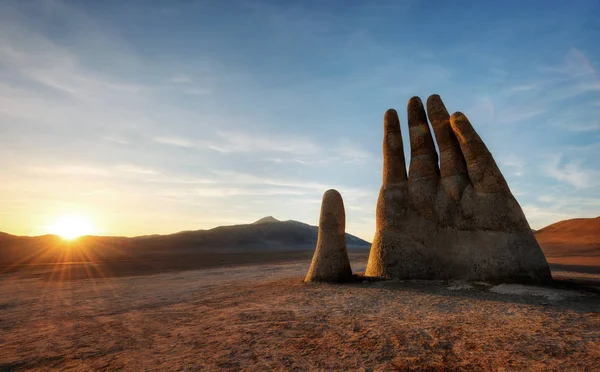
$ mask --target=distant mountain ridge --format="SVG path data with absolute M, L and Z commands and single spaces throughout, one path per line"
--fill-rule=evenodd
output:
M 257 252 L 307 250 L 315 248 L 319 227 L 292 220 L 280 221 L 271 216 L 267 216 L 249 224 L 216 227 L 208 230 L 184 231 L 167 235 L 151 235 L 134 237 L 84 236 L 72 242 L 65 241 L 54 235 L 31 237 L 16 236 L 0 232 L 0 264 L 29 263 L 50 263 L 62 260 L 82 262 L 165 257 L 176 255 L 185 255 L 210 252 L 215 253 Z M 346 234 L 347 248 L 369 248 L 370 243 L 351 234 Z
M 184 231 L 167 235 L 151 235 L 132 237 L 84 236 L 72 242 L 65 241 L 54 235 L 46 235 L 33 237 L 17 236 L 0 232 L 0 265 L 8 265 L 34 263 L 50 263 L 64 261 L 80 262 L 121 260 L 183 256 L 201 253 L 233 253 L 303 251 L 314 249 L 317 241 L 318 227 L 292 220 L 280 221 L 272 216 L 267 216 L 252 223 L 228 226 L 221 226 L 206 230 Z M 600 258 L 600 216 L 595 218 L 582 218 L 560 221 L 536 231 L 535 236 L 547 258 L 578 257 Z M 346 234 L 347 245 L 349 249 L 370 247 L 370 243 L 350 234 Z

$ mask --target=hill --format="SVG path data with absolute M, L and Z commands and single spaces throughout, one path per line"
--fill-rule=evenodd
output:
M 280 221 L 270 216 L 249 224 L 216 227 L 208 230 L 186 231 L 168 235 L 152 235 L 129 238 L 125 237 L 85 236 L 71 242 L 65 241 L 55 235 L 49 235 L 34 237 L 23 237 L 0 233 L 0 265 L 29 264 L 40 264 L 62 262 L 96 262 L 181 257 L 204 253 L 236 253 L 296 251 L 314 249 L 317 241 L 318 227 L 292 220 Z M 368 248 L 370 243 L 350 234 L 346 234 L 348 248 Z
M 254 222 L 253 224 L 257 224 L 273 222 L 280 222 L 280 221 L 276 219 L 272 216 L 266 216 L 268 217 L 264 217 Z
M 570 257 L 574 256 L 589 257 L 600 257 L 600 217 L 594 218 L 580 218 L 561 221 L 550 225 L 539 230 L 534 234 L 547 257 Z

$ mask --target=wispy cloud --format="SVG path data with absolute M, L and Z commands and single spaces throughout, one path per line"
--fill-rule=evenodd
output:
M 147 124 L 145 107 L 153 90 L 150 84 L 124 78 L 90 66 L 86 54 L 76 48 L 69 48 L 50 37 L 51 33 L 43 32 L 39 23 L 24 21 L 24 15 L 11 10 L 11 6 L 5 6 L 0 21 L 0 73 L 11 78 L 0 82 L 0 120 L 20 120 L 22 132 L 30 132 L 30 138 L 53 135 L 62 139 L 69 139 L 84 136 L 92 131 L 110 133 L 101 137 L 106 141 L 123 144 L 127 144 L 119 132 Z M 96 52 L 101 56 L 119 53 L 112 61 L 129 60 L 132 54 L 117 40 L 107 38 L 96 26 L 94 21 L 68 7 L 61 2 L 48 1 L 39 3 L 39 12 L 50 14 L 59 21 L 64 20 L 71 25 L 86 25 L 84 32 L 78 36 L 85 34 L 90 43 L 96 43 Z M 12 131 L 9 127 L 3 131 Z
M 540 67 L 532 71 L 529 78 L 530 82 L 526 84 L 518 84 L 506 86 L 490 98 L 491 103 L 487 105 L 495 109 L 495 120 L 499 123 L 517 123 L 531 120 L 535 120 L 548 114 L 552 114 L 550 119 L 551 123 L 567 130 L 576 131 L 589 131 L 597 129 L 597 120 L 599 114 L 593 103 L 600 100 L 600 83 L 593 68 L 585 56 L 578 49 L 571 49 L 565 56 L 561 64 Z M 556 114 L 555 108 L 575 98 L 587 98 L 575 108 L 571 102 L 566 106 L 567 110 Z M 598 100 L 590 102 L 589 97 L 594 94 L 598 95 Z M 484 107 L 480 101 L 476 111 L 481 111 Z
M 260 160 L 262 161 L 279 164 L 290 163 L 294 163 L 304 165 L 315 165 L 328 163 L 330 159 L 316 158 L 309 159 L 287 158 L 278 157 L 274 158 L 264 158 Z
M 565 56 L 562 65 L 558 66 L 542 66 L 541 70 L 568 76 L 572 78 L 589 77 L 596 74 L 594 68 L 586 56 L 578 48 L 571 48 Z
M 305 195 L 307 193 L 299 190 L 281 189 L 276 188 L 268 189 L 255 189 L 245 188 L 223 187 L 217 188 L 203 188 L 200 190 L 198 190 L 198 195 L 204 197 L 219 197 L 242 196 L 261 196 L 284 195 Z
M 246 152 L 274 152 L 287 153 L 301 155 L 308 155 L 317 153 L 319 149 L 317 145 L 309 139 L 294 137 L 285 137 L 269 135 L 253 135 L 241 132 L 216 132 L 217 140 L 210 142 L 202 143 L 209 148 L 216 151 L 225 153 Z
M 280 153 L 286 153 L 300 155 L 308 155 L 317 153 L 319 151 L 318 146 L 308 139 L 284 137 L 279 137 L 272 135 L 251 134 L 240 132 L 216 132 L 214 140 L 193 140 L 176 137 L 154 137 L 156 142 L 168 145 L 191 148 L 203 148 L 213 150 L 222 153 L 235 153 L 244 152 L 263 153 L 267 152 Z
M 120 144 L 125 145 L 129 144 L 129 142 L 127 140 L 120 138 L 110 136 L 107 136 L 103 137 L 104 140 Z
M 600 83 L 597 78 L 595 70 L 583 53 L 575 48 L 573 48 L 565 55 L 563 65 L 543 67 L 541 69 L 545 74 L 540 82 L 540 91 L 544 93 L 542 97 L 548 103 L 555 102 L 577 97 L 587 93 L 596 92 L 600 92 Z
M 206 83 L 202 83 L 200 80 L 189 75 L 183 74 L 177 74 L 167 79 L 166 78 L 166 82 L 171 85 L 175 90 L 189 95 L 198 96 L 204 96 L 211 95 L 213 91 Z
M 150 169 L 138 166 L 128 164 L 126 165 L 119 165 L 114 168 L 116 170 L 120 172 L 124 172 L 129 173 L 144 175 L 156 175 L 160 173 L 156 171 L 151 169 Z
M 527 84 L 525 85 L 519 85 L 511 87 L 510 90 L 515 92 L 528 91 L 532 90 L 536 88 L 536 84 Z
M 49 166 L 43 166 L 33 167 L 28 170 L 32 173 L 39 174 L 46 174 L 60 176 L 81 176 L 104 177 L 111 175 L 112 172 L 110 170 L 103 167 L 90 165 L 51 165 Z
M 525 204 L 522 208 L 524 213 L 528 220 L 531 227 L 535 229 L 539 229 L 558 221 L 570 218 L 574 218 L 575 216 L 567 213 L 561 212 L 555 208 L 543 207 L 538 206 L 533 204 Z
M 187 84 L 192 82 L 193 80 L 190 76 L 182 74 L 178 74 L 168 79 L 168 82 L 176 84 Z
M 231 171 L 226 171 L 216 170 L 212 172 L 218 177 L 218 180 L 231 184 L 254 185 L 263 185 L 285 187 L 297 189 L 309 189 L 323 192 L 332 186 L 316 182 L 295 180 L 278 178 L 267 178 L 247 173 L 243 173 Z
M 562 154 L 555 154 L 557 155 L 552 155 L 550 160 L 543 168 L 545 175 L 572 186 L 581 189 L 595 186 L 598 182 L 598 178 L 599 174 L 598 171 L 587 169 L 583 169 L 580 162 L 568 162 L 563 164 L 562 159 Z
M 349 164 L 353 164 L 360 165 L 365 164 L 369 160 L 373 158 L 372 154 L 362 149 L 360 145 L 348 139 L 342 139 L 341 143 L 336 147 L 334 151 L 339 157 L 341 161 Z
M 191 148 L 196 147 L 196 144 L 192 141 L 188 139 L 175 137 L 154 137 L 154 141 L 158 143 L 168 145 L 180 147 Z
M 549 193 L 538 196 L 536 204 L 530 203 L 523 206 L 524 212 L 533 228 L 539 229 L 548 225 L 565 219 L 580 218 L 590 218 L 599 216 L 600 201 L 600 197 L 589 197 L 575 196 L 563 193 Z
M 271 134 L 250 134 L 242 132 L 216 132 L 213 140 L 192 140 L 179 137 L 154 137 L 154 141 L 161 144 L 187 148 L 206 149 L 212 150 L 222 154 L 239 153 L 266 154 L 279 154 L 279 156 L 271 156 L 259 158 L 269 162 L 278 163 L 292 162 L 305 165 L 338 162 L 361 165 L 374 158 L 370 153 L 362 149 L 360 145 L 344 137 L 331 146 L 327 147 L 318 144 L 309 138 L 303 138 L 295 136 L 278 136 Z
M 600 110 L 596 110 L 584 107 L 576 107 L 561 114 L 554 116 L 547 121 L 547 124 L 558 128 L 574 132 L 587 132 L 600 130 Z M 597 115 L 590 115 L 592 110 L 597 111 Z
M 67 50 L 60 47 L 49 40 L 18 27 L 19 33 L 0 32 L 0 49 L 0 58 L 5 66 L 14 71 L 23 77 L 59 92 L 65 93 L 78 100 L 97 100 L 109 95 L 128 95 L 132 97 L 141 93 L 145 88 L 141 85 L 118 82 L 82 67 L 77 56 Z M 21 35 L 14 38 L 7 38 L 6 35 Z
M 575 132 L 587 132 L 596 131 L 600 130 L 600 122 L 594 123 L 593 122 L 587 123 L 581 123 L 576 121 L 566 120 L 550 120 L 549 124 L 559 127 L 563 129 Z
M 212 94 L 212 90 L 207 88 L 186 88 L 188 89 L 184 89 L 183 92 L 191 95 L 200 96 L 208 95 Z
M 525 106 L 526 107 L 513 106 L 505 109 L 497 113 L 497 121 L 500 123 L 518 123 L 538 116 L 546 112 L 548 110 L 545 108 L 540 108 Z
M 493 122 L 495 119 L 495 108 L 493 100 L 489 97 L 478 97 L 474 105 L 465 111 L 469 118 L 474 121 L 485 122 Z
M 145 181 L 152 183 L 172 184 L 191 185 L 195 185 L 214 184 L 219 182 L 215 179 L 205 178 L 201 178 L 186 176 L 177 175 L 169 174 L 170 175 L 161 174 L 161 177 L 147 178 Z
M 518 177 L 522 176 L 524 172 L 523 172 L 525 165 L 525 163 L 523 159 L 513 154 L 511 154 L 503 158 L 502 163 L 503 165 L 512 169 L 514 175 Z
M 127 164 L 118 165 L 110 167 L 80 164 L 68 165 L 56 165 L 36 166 L 28 169 L 30 173 L 50 177 L 54 176 L 58 177 L 63 176 L 94 177 L 107 177 L 111 176 L 118 177 L 124 174 L 143 175 L 160 175 L 157 171 L 143 167 Z

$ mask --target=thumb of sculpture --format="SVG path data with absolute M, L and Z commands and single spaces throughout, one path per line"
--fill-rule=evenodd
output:
M 346 245 L 345 230 L 345 212 L 342 198 L 338 191 L 331 189 L 324 193 L 322 201 L 318 231 L 318 237 L 317 244 L 310 268 L 304 282 L 342 282 L 347 281 L 352 278 L 352 273 Z

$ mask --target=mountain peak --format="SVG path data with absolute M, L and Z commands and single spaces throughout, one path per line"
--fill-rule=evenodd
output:
M 258 224 L 276 222 L 281 222 L 272 216 L 266 216 L 254 222 L 253 224 Z

